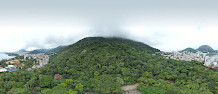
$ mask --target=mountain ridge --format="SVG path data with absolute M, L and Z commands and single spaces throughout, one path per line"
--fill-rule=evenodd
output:
M 193 48 L 189 47 L 185 49 L 178 52 L 187 52 L 185 51 L 190 52 L 196 53 L 198 51 Z
M 215 50 L 211 47 L 208 45 L 202 45 L 196 49 L 190 47 L 183 49 L 185 50 L 178 51 L 181 52 L 186 52 L 184 51 L 196 53 L 198 51 L 200 51 L 204 53 L 208 53 L 206 52 L 213 53 L 218 51 L 216 50 Z
M 16 53 L 23 53 L 34 54 L 45 53 L 49 54 L 50 53 L 55 53 L 67 47 L 68 46 L 58 46 L 58 47 L 47 49 L 37 49 L 30 51 L 24 50 L 26 49 L 20 49 L 19 51 L 13 52 Z
M 216 51 L 211 47 L 208 45 L 203 45 L 201 46 L 196 50 L 198 50 L 202 52 L 207 52 L 212 53 Z
M 76 82 L 84 85 L 84 91 L 89 92 L 94 92 L 102 94 L 118 93 L 122 92 L 120 89 L 121 86 L 127 84 L 134 84 L 138 82 L 141 83 L 139 90 L 146 94 L 147 93 L 152 94 L 156 94 L 157 92 L 162 94 L 189 93 L 193 92 L 192 88 L 187 88 L 187 86 L 197 85 L 199 87 L 203 87 L 208 88 L 204 90 L 196 89 L 197 93 L 208 93 L 215 92 L 213 83 L 211 88 L 197 84 L 195 84 L 199 82 L 192 81 L 193 79 L 200 78 L 199 80 L 206 79 L 213 79 L 209 81 L 214 81 L 214 79 L 207 76 L 205 71 L 207 71 L 203 65 L 203 63 L 194 61 L 190 62 L 167 59 L 155 53 L 161 51 L 148 45 L 143 43 L 130 40 L 126 39 L 116 38 L 90 37 L 87 37 L 73 44 L 68 46 L 56 54 L 52 56 L 49 62 L 48 69 L 45 70 L 49 72 L 46 74 L 56 74 L 63 75 L 64 79 L 72 79 Z M 194 77 L 189 74 L 191 73 L 195 74 Z M 214 76 L 215 72 L 210 71 Z

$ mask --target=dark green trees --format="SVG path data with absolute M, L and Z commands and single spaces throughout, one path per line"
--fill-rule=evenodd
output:
M 113 93 L 117 93 L 121 92 L 120 87 L 122 82 L 118 81 L 120 80 L 119 78 L 115 78 L 110 75 L 99 75 L 101 76 L 96 76 L 90 80 L 90 85 L 93 89 L 93 91 L 103 94 Z
M 34 69 L 30 71 L 21 70 L 16 72 L 8 73 L 2 73 L 0 77 L 0 93 L 4 94 L 8 92 L 30 94 L 32 93 L 37 94 L 43 93 L 41 94 L 83 94 L 87 92 L 95 92 L 104 94 L 115 93 L 121 93 L 120 86 L 126 84 L 135 84 L 136 82 L 140 83 L 139 90 L 145 93 L 155 94 L 198 94 L 203 93 L 207 94 L 216 93 L 218 88 L 217 89 L 218 76 L 215 69 L 211 70 L 203 66 L 203 63 L 194 61 L 190 62 L 172 60 L 170 59 L 166 59 L 159 55 L 151 55 L 158 51 L 160 51 L 142 43 L 136 42 L 130 40 L 115 38 L 101 38 L 97 37 L 95 38 L 86 38 L 74 44 L 67 47 L 51 57 L 49 64 L 39 70 Z M 55 74 L 61 75 L 60 79 L 54 79 Z

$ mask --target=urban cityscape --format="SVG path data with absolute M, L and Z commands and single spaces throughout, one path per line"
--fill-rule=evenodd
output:
M 209 53 L 204 53 L 200 51 L 197 51 L 196 53 L 185 51 L 183 52 L 161 52 L 160 54 L 162 55 L 167 59 L 183 60 L 186 61 L 195 61 L 204 62 L 204 65 L 208 67 L 217 68 L 218 68 L 218 63 L 217 65 L 218 59 L 212 56 L 208 56 L 211 54 Z

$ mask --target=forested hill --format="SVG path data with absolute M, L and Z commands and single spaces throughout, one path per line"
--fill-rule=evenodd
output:
M 142 43 L 133 41 L 131 40 L 116 38 L 89 37 L 83 39 L 61 51 L 51 58 L 49 66 L 51 70 L 50 73 L 63 75 L 67 79 L 72 79 L 76 82 L 80 82 L 84 87 L 84 91 L 92 91 L 100 93 L 115 93 L 120 92 L 120 86 L 126 84 L 133 84 L 137 82 L 141 82 L 141 86 L 140 90 L 144 93 L 158 94 L 158 93 L 162 94 L 164 93 L 171 94 L 180 93 L 184 94 L 189 93 L 215 93 L 215 88 L 217 80 L 218 75 L 211 70 L 207 70 L 202 63 L 198 62 L 190 62 L 170 60 L 165 59 L 158 55 L 154 56 L 152 54 L 159 51 L 159 50 Z
M 21 70 L 14 72 L 6 73 L 2 73 L 0 77 L 0 93 L 3 94 L 84 94 L 87 92 L 94 92 L 100 94 L 120 94 L 123 92 L 120 87 L 123 85 L 131 84 L 140 83 L 139 90 L 146 94 L 214 94 L 218 94 L 218 75 L 215 69 L 209 69 L 203 66 L 203 63 L 194 61 L 190 62 L 181 61 L 166 59 L 158 55 L 154 55 L 155 52 L 159 52 L 159 50 L 142 43 L 130 40 L 118 38 L 108 38 L 94 37 L 90 37 L 81 40 L 76 43 L 65 48 L 60 50 L 58 53 L 51 56 L 49 63 L 46 67 L 41 68 L 40 70 L 34 69 L 27 72 L 25 68 Z
M 181 51 L 178 52 L 189 52 L 196 53 L 198 51 L 192 48 L 187 48 Z
M 121 38 L 111 38 L 95 37 L 89 37 L 85 38 L 70 46 L 69 45 L 69 49 L 74 50 L 80 51 L 83 50 L 94 50 L 94 48 L 101 49 L 108 49 L 108 51 L 113 50 L 117 50 L 119 54 L 119 51 L 126 50 L 124 51 L 129 50 L 134 50 L 132 49 L 139 51 L 146 51 L 146 53 L 152 53 L 157 52 L 160 50 L 151 47 L 151 46 L 144 44 L 143 43 L 130 40 Z M 77 49 L 78 48 L 80 49 Z
M 96 52 L 100 54 L 101 53 L 102 55 L 107 54 L 113 53 L 113 54 L 117 53 L 118 56 L 122 56 L 121 53 L 130 55 L 130 52 L 132 55 L 132 52 L 137 53 L 142 53 L 143 51 L 144 55 L 146 53 L 151 54 L 157 52 L 159 52 L 159 50 L 151 47 L 145 44 L 138 42 L 133 41 L 131 40 L 119 38 L 112 38 L 94 37 L 87 37 L 89 38 L 85 38 L 72 45 L 71 45 L 64 50 L 59 53 L 58 52 L 58 56 L 66 55 L 64 56 L 68 56 L 66 57 L 72 56 L 68 54 L 72 54 L 77 55 L 86 53 L 84 54 L 91 55 L 94 51 L 94 53 Z

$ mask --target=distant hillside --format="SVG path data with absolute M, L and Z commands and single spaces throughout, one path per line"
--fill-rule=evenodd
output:
M 24 49 L 20 49 L 20 50 L 15 53 L 25 53 L 30 52 Z
M 197 50 L 198 50 L 202 52 L 208 52 L 212 53 L 215 52 L 213 48 L 208 45 L 204 45 L 200 46 Z
M 58 47 L 51 49 L 46 53 L 58 52 L 66 48 L 68 46 L 58 46 Z
M 65 48 L 67 46 L 58 46 L 58 47 L 50 49 L 38 49 L 28 52 L 31 54 L 45 53 L 50 53 L 57 52 Z
M 203 45 L 198 48 L 199 49 L 187 48 L 178 52 L 186 52 L 184 51 L 196 53 L 198 51 L 200 51 L 205 53 L 210 52 L 208 53 L 218 52 L 218 51 L 213 49 L 213 48 L 208 45 Z
M 35 54 L 42 53 L 46 53 L 52 49 L 35 49 L 37 50 L 30 51 L 29 54 Z
M 179 52 L 186 52 L 184 51 L 195 53 L 198 51 L 192 48 L 187 48 Z

